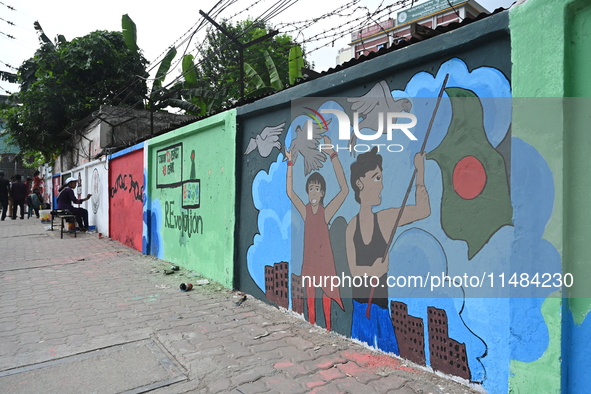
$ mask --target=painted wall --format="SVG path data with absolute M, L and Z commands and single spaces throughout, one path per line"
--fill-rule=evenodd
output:
M 51 191 L 52 201 L 52 209 L 56 209 L 57 207 L 57 198 L 59 194 L 59 190 L 61 186 L 62 182 L 61 181 L 61 175 L 58 173 L 49 178 L 51 179 L 51 185 L 49 186 Z
M 511 389 L 516 392 L 591 393 L 588 376 L 591 365 L 588 355 L 591 351 L 591 321 L 588 314 L 591 309 L 588 279 L 591 275 L 591 267 L 588 256 L 591 252 L 587 234 L 591 231 L 591 213 L 588 208 L 588 192 L 591 188 L 591 180 L 588 175 L 590 139 L 588 131 L 591 88 L 589 76 L 589 64 L 591 58 L 591 6 L 588 1 L 564 1 L 532 0 L 511 10 L 510 26 L 512 33 L 513 83 L 516 100 L 513 134 L 531 149 L 538 151 L 546 160 L 556 186 L 550 220 L 544 231 L 544 238 L 559 251 L 564 262 L 562 271 L 573 274 L 575 285 L 563 294 L 564 299 L 546 299 L 541 309 L 547 325 L 548 344 L 543 354 L 523 362 L 512 362 Z
M 143 204 L 145 196 L 144 189 L 144 142 L 109 157 L 109 180 L 107 192 L 109 199 L 109 211 L 110 237 L 136 250 L 142 251 L 143 211 Z
M 102 159 L 93 161 L 82 166 L 72 169 L 69 173 L 74 177 L 78 179 L 78 184 L 75 192 L 77 198 L 85 198 L 88 194 L 92 194 L 91 199 L 80 204 L 80 207 L 87 209 L 89 214 L 89 230 L 96 230 L 105 236 L 109 236 L 109 206 L 107 158 L 103 157 Z
M 147 183 L 147 201 L 144 212 L 144 235 L 143 248 L 145 252 L 195 271 L 228 287 L 233 287 L 233 271 L 235 220 L 236 172 L 235 143 L 236 134 L 235 111 L 228 111 L 149 140 L 146 153 Z
M 238 109 L 242 153 L 239 214 L 238 279 L 239 289 L 302 314 L 308 321 L 450 375 L 462 378 L 492 393 L 508 393 L 524 372 L 514 366 L 542 358 L 554 339 L 551 328 L 561 320 L 547 318 L 560 304 L 560 298 L 549 298 L 557 287 L 521 286 L 522 274 L 534 282 L 536 273 L 561 273 L 560 245 L 549 243 L 543 238 L 557 194 L 554 175 L 544 154 L 512 133 L 512 63 L 507 11 L 467 26 L 253 103 Z M 313 282 L 314 289 L 302 287 L 303 276 L 343 278 L 365 274 L 378 276 L 375 290 Z M 410 137 L 399 129 L 390 138 L 380 130 L 379 113 L 388 111 L 414 114 L 417 120 Z M 389 279 L 417 277 L 432 285 L 437 274 L 447 286 L 425 290 L 391 285 Z M 377 137 L 370 141 L 347 137 L 356 123 L 363 134 Z M 330 144 L 338 155 L 318 151 L 322 144 Z M 346 112 L 344 130 L 334 110 Z M 293 104 L 290 99 L 309 96 L 316 98 Z M 547 372 L 561 375 L 549 360 Z M 379 145 L 380 152 L 370 152 L 373 144 Z M 410 121 L 399 116 L 399 124 Z M 437 108 L 440 91 L 443 97 Z

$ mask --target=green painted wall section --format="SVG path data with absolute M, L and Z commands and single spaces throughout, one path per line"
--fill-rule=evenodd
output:
M 512 70 L 513 110 L 512 135 L 523 140 L 537 149 L 546 160 L 554 176 L 555 188 L 555 199 L 552 217 L 546 227 L 544 238 L 551 242 L 563 256 L 564 223 L 563 210 L 564 197 L 562 188 L 564 168 L 563 153 L 564 148 L 562 103 L 560 99 L 542 99 L 550 97 L 560 98 L 564 96 L 564 81 L 565 63 L 564 58 L 566 37 L 565 26 L 566 15 L 565 2 L 552 0 L 531 0 L 510 9 L 511 53 L 513 64 Z M 561 352 L 562 324 L 560 318 L 548 319 L 547 312 L 545 316 L 550 338 L 548 346 L 543 356 L 531 363 L 524 363 L 514 360 L 510 364 L 509 390 L 513 393 L 561 393 Z M 560 316 L 561 308 L 561 299 L 547 299 L 544 308 L 551 302 L 554 307 L 554 316 Z M 557 378 L 549 380 L 549 375 Z
M 157 228 L 151 230 L 152 235 L 151 243 L 157 245 L 158 257 L 194 271 L 227 287 L 233 288 L 233 274 L 236 190 L 236 110 L 231 110 L 183 127 L 150 140 L 148 147 L 148 166 L 149 170 L 148 191 L 148 208 L 155 219 L 150 223 Z
M 532 363 L 521 362 L 513 360 L 511 363 L 510 368 L 512 375 L 510 379 L 510 392 L 516 394 L 542 393 L 549 394 L 553 393 L 557 394 L 561 392 L 561 375 L 559 370 L 557 371 L 556 360 L 559 360 L 561 356 L 561 313 L 562 303 L 561 298 L 548 297 L 544 302 L 542 306 L 542 312 L 549 331 L 549 344 L 547 349 L 543 355 L 536 361 Z M 532 371 L 535 371 L 535 376 L 532 376 Z
M 591 210 L 589 206 L 589 193 L 591 189 L 591 177 L 588 172 L 591 167 L 591 136 L 589 129 L 591 118 L 591 2 L 580 0 L 570 4 L 567 10 L 567 28 L 569 45 L 566 49 L 566 90 L 568 98 L 565 104 L 566 168 L 565 194 L 570 197 L 565 201 L 565 222 L 567 238 L 565 242 L 565 271 L 572 272 L 575 278 L 585 278 L 584 282 L 579 280 L 570 295 L 570 307 L 576 324 L 581 324 L 591 309 L 590 293 L 589 284 L 587 278 L 591 278 L 591 263 L 588 258 L 591 254 L 591 244 L 588 239 L 591 232 Z
M 589 155 L 591 140 L 587 128 L 591 118 L 588 110 L 591 99 L 573 99 L 568 97 L 591 97 L 591 81 L 589 69 L 591 62 L 591 6 L 588 0 L 530 0 L 510 10 L 510 25 L 512 49 L 512 84 L 514 104 L 512 134 L 532 145 L 544 156 L 554 176 L 555 188 L 554 210 L 543 236 L 561 252 L 563 260 L 563 271 L 572 273 L 575 279 L 575 289 L 568 295 L 579 297 L 568 301 L 576 323 L 580 324 L 591 310 L 591 299 L 582 297 L 589 295 L 587 280 L 591 275 L 591 266 L 588 258 L 591 254 L 591 244 L 587 239 L 591 229 L 591 213 L 588 202 L 591 179 L 588 175 L 591 159 Z M 562 371 L 561 358 L 564 341 L 568 341 L 568 333 L 563 331 L 561 299 L 547 299 L 542 309 L 550 336 L 548 348 L 541 358 L 531 363 L 511 362 L 510 390 L 515 393 L 560 392 Z M 577 282 L 585 288 L 576 287 Z

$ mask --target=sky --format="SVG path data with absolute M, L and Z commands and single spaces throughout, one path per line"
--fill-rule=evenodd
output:
M 270 10 L 275 10 L 274 15 L 269 15 L 269 22 L 282 33 L 287 33 L 302 43 L 316 71 L 321 72 L 335 66 L 338 50 L 347 47 L 350 40 L 350 27 L 364 27 L 391 17 L 396 18 L 396 11 L 409 7 L 412 0 L 406 0 L 406 6 L 398 6 L 394 0 L 342 0 L 336 1 L 298 0 L 176 0 L 170 3 L 157 3 L 133 0 L 103 0 L 97 3 L 81 2 L 77 0 L 0 0 L 0 71 L 13 72 L 40 47 L 33 23 L 38 21 L 49 38 L 53 40 L 59 34 L 63 34 L 68 41 L 96 30 L 121 30 L 121 15 L 128 14 L 137 26 L 137 42 L 145 57 L 157 70 L 157 63 L 172 45 L 177 46 L 177 61 L 185 51 L 197 55 L 196 45 L 202 42 L 203 28 L 188 42 L 187 38 L 197 27 L 203 19 L 199 12 L 221 11 L 214 19 L 219 22 L 223 18 L 235 21 L 258 17 Z M 514 0 L 479 0 L 480 5 L 491 11 L 499 7 L 509 8 Z M 0 80 L 0 95 L 17 92 L 19 85 Z M 179 72 L 180 65 L 175 65 L 166 81 L 170 82 Z

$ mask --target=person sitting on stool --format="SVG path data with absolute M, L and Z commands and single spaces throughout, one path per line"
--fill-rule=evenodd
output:
M 76 208 L 71 204 L 79 204 L 90 199 L 92 195 L 88 194 L 86 198 L 82 199 L 77 199 L 73 189 L 75 188 L 78 180 L 70 176 L 61 190 L 57 200 L 58 210 L 67 210 L 73 213 L 76 217 L 80 231 L 88 231 L 88 211 L 83 208 Z

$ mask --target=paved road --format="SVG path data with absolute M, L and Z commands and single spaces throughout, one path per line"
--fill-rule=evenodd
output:
M 179 283 L 196 281 L 199 277 L 182 269 L 173 275 L 162 274 L 171 264 L 137 252 L 107 238 L 99 239 L 96 233 L 59 236 L 59 231 L 49 232 L 37 219 L 0 221 L 0 393 L 113 393 L 117 392 L 200 393 L 473 393 L 469 388 L 381 353 L 371 351 L 356 343 L 311 325 L 289 312 L 277 309 L 250 297 L 240 306 L 236 306 L 239 294 L 212 283 L 184 292 L 179 291 Z

